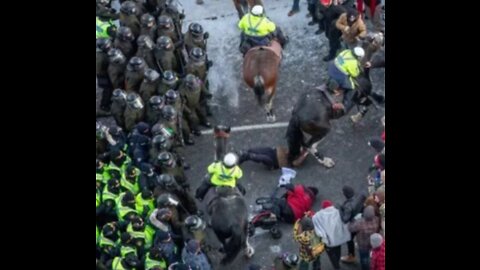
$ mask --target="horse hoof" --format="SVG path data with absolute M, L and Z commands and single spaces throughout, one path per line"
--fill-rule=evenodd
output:
M 267 122 L 272 123 L 276 122 L 276 116 L 274 115 L 267 115 Z
M 253 256 L 255 252 L 254 248 L 252 247 L 248 247 L 245 253 L 245 256 L 248 258 L 254 257 Z
M 331 168 L 335 166 L 335 162 L 330 158 L 326 157 L 324 157 L 322 165 L 323 164 L 325 167 L 330 168 Z
M 354 124 L 357 124 L 363 117 L 364 116 L 360 113 L 358 113 L 356 114 L 351 116 L 350 119 Z

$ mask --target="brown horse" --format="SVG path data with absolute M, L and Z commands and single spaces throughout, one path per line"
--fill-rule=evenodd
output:
M 254 47 L 247 52 L 244 58 L 243 67 L 243 76 L 247 85 L 254 90 L 258 103 L 266 109 L 268 122 L 275 122 L 276 118 L 273 112 L 273 98 L 275 94 L 279 68 L 282 56 L 282 48 L 279 42 L 274 38 L 269 46 L 260 46 Z
M 233 0 L 234 5 L 238 13 L 239 19 L 241 19 L 245 14 L 249 12 L 249 8 L 253 7 L 255 5 L 262 5 L 263 7 L 263 1 L 261 0 Z

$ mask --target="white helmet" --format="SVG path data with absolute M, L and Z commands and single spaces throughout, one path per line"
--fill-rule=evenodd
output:
M 223 163 L 224 165 L 229 168 L 234 167 L 237 163 L 238 159 L 236 155 L 233 153 L 228 153 L 224 156 Z
M 358 47 L 356 47 L 353 49 L 353 53 L 359 58 L 360 58 L 364 57 L 365 53 L 364 49 L 360 47 L 356 46 Z
M 263 10 L 264 11 L 262 6 L 260 5 L 256 5 L 252 7 L 251 12 L 253 15 L 257 16 L 261 16 L 263 14 Z

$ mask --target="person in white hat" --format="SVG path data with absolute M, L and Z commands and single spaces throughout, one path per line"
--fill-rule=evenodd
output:
M 244 55 L 251 47 L 258 46 L 267 46 L 270 42 L 273 37 L 277 37 L 282 47 L 286 44 L 287 40 L 282 31 L 277 27 L 275 23 L 265 16 L 264 6 L 260 5 L 253 6 L 248 14 L 244 15 L 238 23 L 238 28 L 242 31 L 241 36 L 240 50 Z
M 352 49 L 348 49 L 340 52 L 336 58 L 328 64 L 328 73 L 330 80 L 334 85 L 334 91 L 340 102 L 333 104 L 333 108 L 336 110 L 343 110 L 344 113 L 348 112 L 353 105 L 352 99 L 354 95 L 355 84 L 354 82 L 361 72 L 361 61 L 365 54 L 365 50 L 361 47 L 357 46 Z
M 208 169 L 208 173 L 206 177 L 200 186 L 196 191 L 196 198 L 201 201 L 203 200 L 210 187 L 219 186 L 225 186 L 233 188 L 237 187 L 241 193 L 242 192 L 244 196 L 246 192 L 244 187 L 236 181 L 242 178 L 243 174 L 242 169 L 238 165 L 238 156 L 233 153 L 227 153 L 224 157 L 222 161 L 217 161 L 209 165 Z

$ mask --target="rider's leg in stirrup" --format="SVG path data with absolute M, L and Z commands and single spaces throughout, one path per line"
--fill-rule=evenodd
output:
M 246 190 L 244 186 L 237 182 L 236 186 L 242 194 L 243 195 L 247 194 L 246 193 Z
M 210 188 L 211 187 L 213 186 L 210 181 L 209 179 L 204 179 L 199 187 L 196 191 L 196 193 L 195 197 L 199 200 L 203 200 L 206 194 Z

